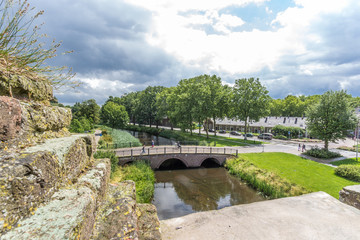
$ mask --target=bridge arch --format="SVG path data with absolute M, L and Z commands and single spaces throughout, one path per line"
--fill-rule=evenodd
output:
M 155 169 L 164 169 L 171 168 L 171 166 L 178 166 L 175 168 L 181 168 L 183 164 L 184 168 L 188 168 L 189 166 L 189 164 L 185 160 L 178 157 L 174 157 L 168 158 L 170 157 L 166 158 L 165 158 L 159 161 L 155 167 Z
M 206 158 L 205 158 L 199 162 L 199 165 L 203 167 L 219 167 L 223 165 L 219 162 L 219 160 L 217 159 L 212 157 L 208 157 Z

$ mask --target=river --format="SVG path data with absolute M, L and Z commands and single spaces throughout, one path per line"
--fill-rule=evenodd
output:
M 157 207 L 158 216 L 160 220 L 183 216 L 191 213 L 203 211 L 214 210 L 234 205 L 256 202 L 266 200 L 263 196 L 250 187 L 245 183 L 240 181 L 235 177 L 230 175 L 225 168 L 199 168 L 195 169 L 172 170 L 156 171 L 155 173 L 156 179 L 154 197 L 152 203 Z

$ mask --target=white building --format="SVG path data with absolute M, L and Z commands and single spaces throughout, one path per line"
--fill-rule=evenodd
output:
M 248 124 L 248 132 L 257 133 L 264 132 L 269 133 L 275 126 L 280 125 L 288 127 L 298 127 L 306 130 L 306 117 L 265 117 L 257 121 L 250 121 Z M 215 129 L 218 130 L 237 131 L 244 132 L 245 128 L 245 124 L 244 121 L 234 120 L 229 119 L 225 118 L 226 119 L 220 119 L 216 120 L 216 124 Z M 214 129 L 214 125 L 212 119 L 209 122 L 209 129 Z

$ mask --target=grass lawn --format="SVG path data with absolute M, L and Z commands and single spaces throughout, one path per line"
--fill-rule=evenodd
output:
M 253 140 L 247 140 L 236 138 L 227 137 L 221 136 L 216 135 L 218 136 L 209 135 L 209 139 L 206 138 L 206 134 L 197 135 L 199 134 L 195 132 L 194 131 L 192 136 L 191 137 L 190 133 L 181 133 L 188 139 L 200 141 L 207 141 L 209 145 L 214 146 L 215 146 L 215 141 L 217 147 L 223 147 L 242 146 L 246 146 L 249 144 L 262 144 L 262 142 Z
M 249 154 L 241 154 L 241 156 L 245 156 L 247 159 L 258 167 L 271 171 L 288 180 L 293 183 L 300 185 L 313 192 L 319 191 L 323 191 L 338 199 L 339 197 L 339 191 L 346 186 L 360 184 L 335 175 L 334 168 L 310 160 L 304 159 L 295 155 L 284 153 L 251 153 Z
M 339 166 L 342 165 L 346 164 L 349 165 L 360 165 L 360 159 L 359 157 L 357 161 L 356 162 L 356 158 L 349 158 L 351 159 L 346 159 L 338 161 L 332 162 L 330 163 L 333 165 Z

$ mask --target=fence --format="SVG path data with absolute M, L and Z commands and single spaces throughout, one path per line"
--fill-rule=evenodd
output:
M 129 149 L 123 150 L 115 150 L 117 157 L 126 157 L 141 156 L 148 155 L 181 154 L 206 154 L 213 155 L 211 154 L 224 155 L 230 155 L 234 154 L 238 157 L 238 149 L 233 148 L 219 147 L 213 147 L 191 146 L 186 146 L 178 147 L 169 146 L 165 147 L 156 147 L 136 148 Z

